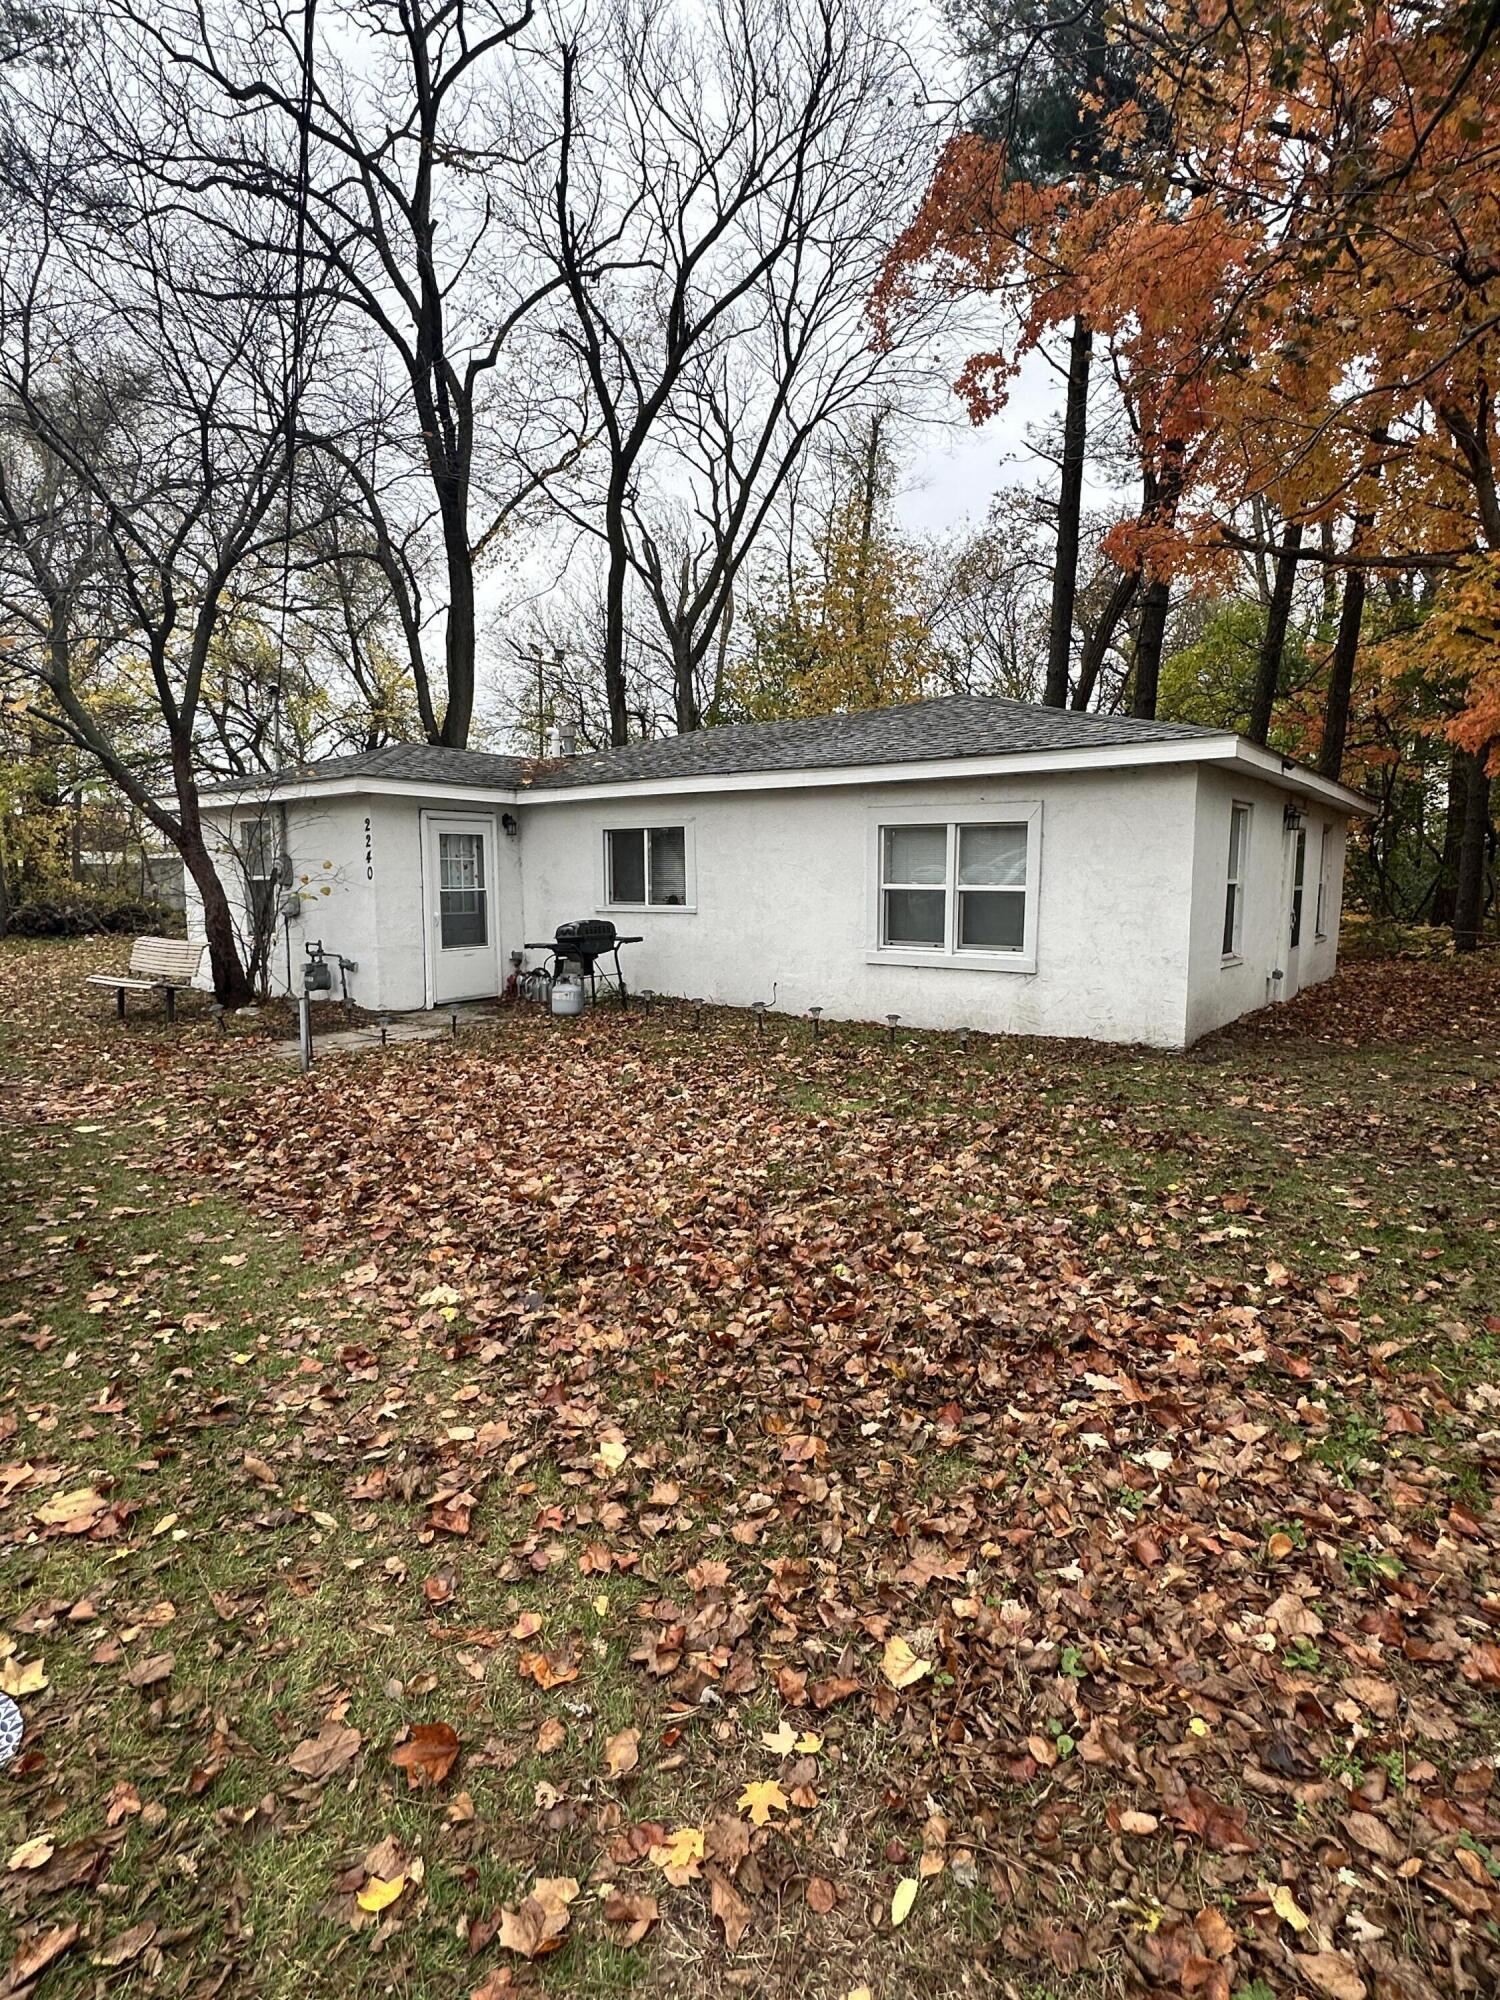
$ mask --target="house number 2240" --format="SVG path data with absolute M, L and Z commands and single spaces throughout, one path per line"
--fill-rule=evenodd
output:
M 366 874 L 367 880 L 373 880 L 373 856 L 372 823 L 371 818 L 367 816 L 364 820 L 364 841 Z

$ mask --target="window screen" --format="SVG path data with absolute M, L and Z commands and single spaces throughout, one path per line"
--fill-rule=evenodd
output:
M 958 829 L 957 881 L 958 887 L 958 950 L 1020 951 L 1024 943 L 1028 828 L 1023 824 L 964 826 Z
M 913 946 L 943 950 L 946 946 L 947 920 L 948 828 L 942 825 L 886 827 L 882 834 L 882 943 L 893 946 Z
M 681 826 L 606 830 L 607 901 L 612 904 L 681 907 L 687 903 L 686 829 Z

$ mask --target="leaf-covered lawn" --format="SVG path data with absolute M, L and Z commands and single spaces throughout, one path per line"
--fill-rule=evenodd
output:
M 19 1694 L 28 1737 L 0 1781 L 0 1992 L 306 1995 L 955 1994 L 1408 2000 L 1492 1992 L 1500 1980 L 1500 1511 L 1499 967 L 1378 960 L 1183 1057 L 1057 1044 L 885 1035 L 675 1009 L 555 1024 L 531 1010 L 463 1030 L 462 1040 L 323 1060 L 306 1080 L 269 1055 L 264 1022 L 117 1025 L 79 982 L 98 946 L 0 950 L 8 1237 L 0 1430 L 0 1684 Z

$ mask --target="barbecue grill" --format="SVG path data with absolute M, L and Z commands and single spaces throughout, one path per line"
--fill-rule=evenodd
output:
M 610 919 L 587 918 L 558 924 L 552 941 L 527 942 L 526 949 L 547 951 L 553 957 L 548 971 L 554 981 L 563 966 L 570 962 L 576 964 L 589 985 L 591 998 L 597 998 L 597 968 L 600 958 L 612 958 L 614 967 L 613 982 L 622 1006 L 626 1005 L 627 993 L 619 959 L 619 947 L 644 940 L 638 935 L 620 935 Z

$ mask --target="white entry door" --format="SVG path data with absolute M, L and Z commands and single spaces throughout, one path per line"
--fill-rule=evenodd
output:
M 494 822 L 485 816 L 424 815 L 423 830 L 429 997 L 432 1005 L 495 995 L 498 991 L 493 868 Z

